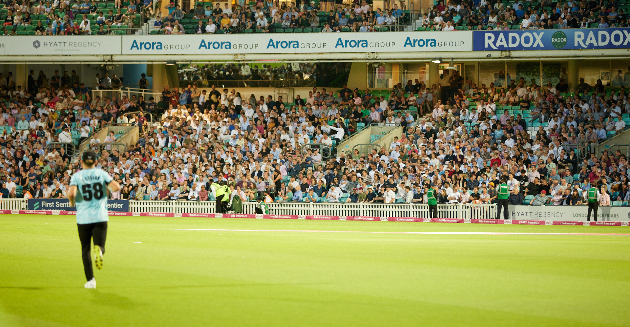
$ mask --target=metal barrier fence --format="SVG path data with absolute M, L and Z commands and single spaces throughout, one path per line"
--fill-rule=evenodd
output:
M 0 198 L 0 210 L 26 210 L 27 208 L 27 200 L 22 198 Z
M 363 216 L 388 217 L 441 218 L 478 219 L 493 219 L 497 217 L 496 205 L 492 204 L 487 205 L 461 204 L 444 204 L 438 205 L 438 217 L 430 217 L 428 205 L 424 204 L 370 204 L 348 203 L 270 203 L 269 208 L 270 214 L 289 215 L 314 215 L 337 216 Z
M 435 218 L 480 219 L 496 219 L 497 209 L 496 204 L 444 204 L 438 205 L 438 217 L 430 217 L 427 204 L 370 204 L 348 203 L 310 203 L 290 202 L 288 203 L 269 203 L 269 214 L 288 215 L 312 215 L 335 216 L 400 217 Z M 169 213 L 215 213 L 215 201 L 140 201 L 130 200 L 129 205 L 130 211 L 134 213 L 154 212 Z M 0 210 L 27 210 L 27 199 L 0 199 Z M 244 214 L 255 214 L 256 202 L 245 202 L 242 206 Z

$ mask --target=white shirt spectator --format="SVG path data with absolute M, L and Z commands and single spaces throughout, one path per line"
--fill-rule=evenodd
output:
M 388 190 L 384 192 L 384 203 L 394 203 L 395 199 L 395 192 L 394 192 L 390 189 L 388 189 Z
M 64 143 L 70 143 L 72 142 L 72 138 L 70 133 L 67 131 L 63 131 L 63 132 L 59 134 L 59 142 Z
M 216 25 L 213 23 L 206 26 L 206 32 L 209 33 L 215 33 L 216 29 Z
M 625 121 L 621 120 L 618 120 L 615 124 L 616 131 L 622 131 L 625 127 L 626 126 Z

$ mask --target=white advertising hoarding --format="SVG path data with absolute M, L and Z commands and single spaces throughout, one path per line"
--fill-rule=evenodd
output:
M 121 36 L 11 36 L 0 38 L 0 54 L 7 56 L 30 55 L 28 56 L 47 55 L 117 55 L 121 54 Z
M 275 34 L 264 33 L 219 35 L 215 34 L 183 35 L 140 35 L 122 36 L 122 55 L 135 55 L 158 54 L 166 55 L 205 54 L 261 54 L 288 53 L 293 54 L 310 53 L 361 52 L 374 52 L 459 51 L 472 51 L 472 32 L 382 32 L 378 33 L 309 33 Z
M 539 206 L 510 205 L 509 210 L 510 218 L 516 220 L 535 220 L 558 221 L 586 221 L 588 206 L 557 206 L 553 205 Z M 602 207 L 598 207 L 598 221 L 620 221 L 627 222 L 630 218 L 630 207 L 614 207 L 610 206 Z M 593 214 L 591 214 L 591 222 L 594 219 Z

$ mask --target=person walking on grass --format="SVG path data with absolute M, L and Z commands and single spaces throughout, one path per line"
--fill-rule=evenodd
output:
M 108 223 L 107 191 L 116 192 L 120 190 L 120 185 L 105 171 L 95 167 L 97 156 L 93 151 L 85 151 L 82 156 L 82 170 L 72 175 L 68 195 L 71 208 L 76 205 L 77 212 L 76 217 L 79 237 L 82 248 L 82 260 L 87 281 L 83 287 L 90 289 L 96 289 L 96 283 L 93 273 L 91 247 L 92 239 L 94 244 L 93 252 L 96 269 L 101 269 L 103 265 L 103 259 Z

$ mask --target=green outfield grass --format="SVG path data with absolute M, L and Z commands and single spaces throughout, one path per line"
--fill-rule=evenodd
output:
M 74 216 L 2 215 L 0 219 L 0 326 L 423 326 L 630 326 L 630 236 L 590 235 L 440 235 L 370 232 L 506 232 L 543 233 L 630 233 L 630 227 L 532 226 L 376 222 L 128 217 L 111 217 L 103 271 L 95 270 L 97 290 L 86 290 Z M 350 233 L 298 232 L 298 230 L 336 231 L 357 231 Z M 194 229 L 228 229 L 221 231 L 186 231 Z

